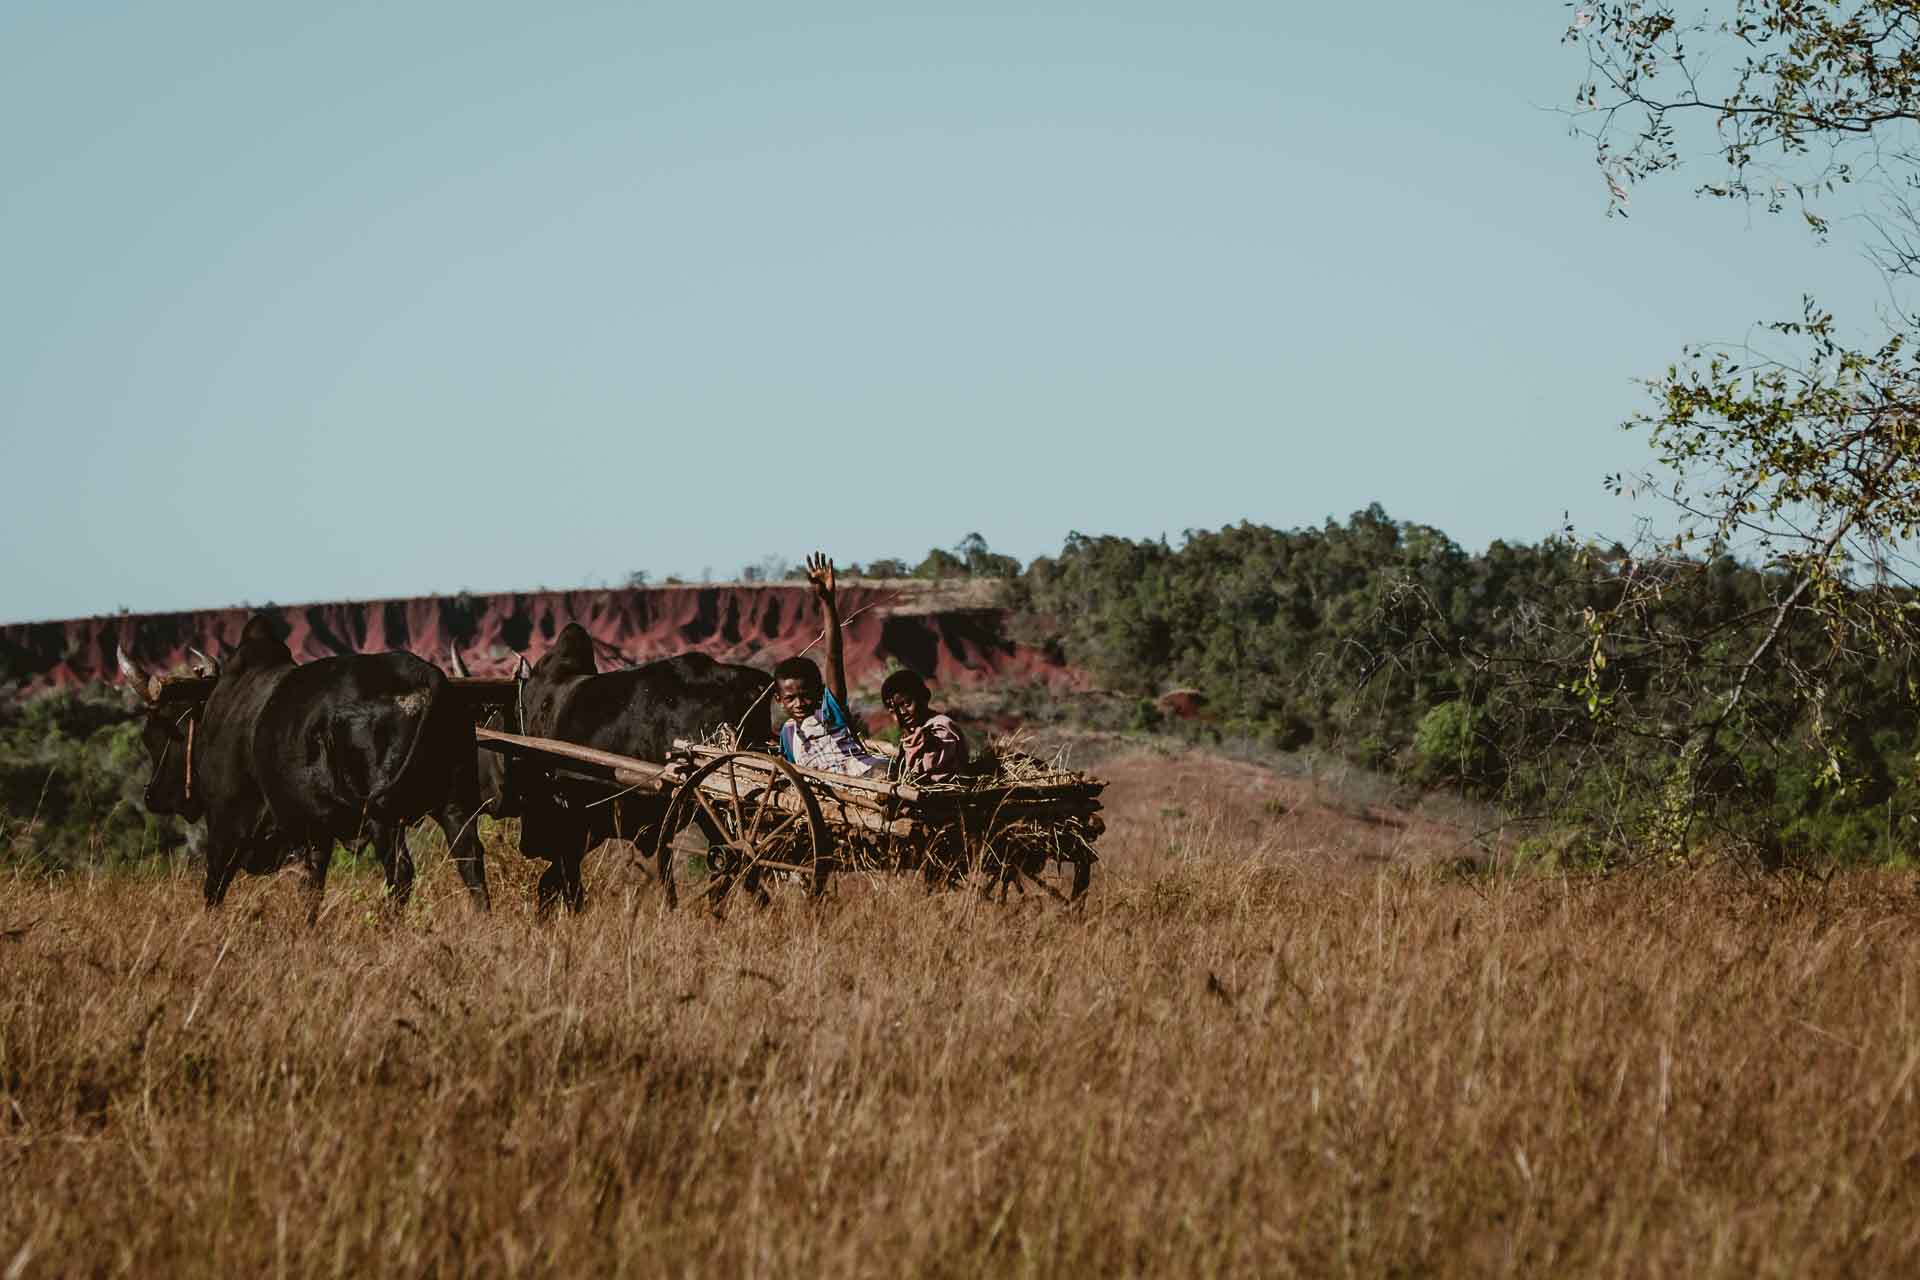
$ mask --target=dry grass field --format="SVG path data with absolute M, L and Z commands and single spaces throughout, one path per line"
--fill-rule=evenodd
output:
M 444 862 L 424 867 L 421 898 L 400 922 L 383 917 L 373 874 L 336 874 L 319 926 L 306 929 L 296 878 L 242 881 L 222 914 L 204 914 L 189 875 L 0 882 L 0 1275 L 133 1274 L 1302 1274 L 1897 1275 L 1920 1258 L 1920 902 L 1910 875 L 1861 875 L 1820 885 L 1714 876 L 1459 879 L 1439 869 L 1459 836 L 1434 819 L 1376 811 L 1250 766 L 1121 755 L 1106 760 L 1115 826 L 1083 912 L 1032 899 L 1000 906 L 903 882 L 841 882 L 831 900 L 711 918 L 661 913 L 659 894 L 603 853 L 588 915 L 543 926 L 528 911 L 529 868 L 492 838 L 496 912 L 474 917 Z

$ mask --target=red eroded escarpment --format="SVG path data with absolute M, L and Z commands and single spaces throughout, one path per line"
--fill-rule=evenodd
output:
M 189 646 L 217 656 L 232 650 L 248 617 L 261 612 L 276 618 L 297 660 L 304 662 L 337 654 L 406 649 L 445 667 L 455 646 L 475 675 L 508 675 L 519 652 L 536 661 L 567 622 L 578 622 L 595 638 L 603 670 L 698 649 L 719 659 L 764 666 L 808 648 L 821 657 L 822 612 L 806 585 L 720 584 L 451 596 L 125 615 L 0 625 L 0 678 L 40 689 L 116 678 L 115 648 L 120 645 L 144 669 L 163 672 L 187 667 Z M 844 585 L 839 593 L 849 682 L 875 683 L 891 663 L 914 669 L 937 684 L 1038 683 L 1065 688 L 1084 687 L 1080 675 L 1042 651 L 1009 638 L 1006 612 L 957 592 L 912 583 Z

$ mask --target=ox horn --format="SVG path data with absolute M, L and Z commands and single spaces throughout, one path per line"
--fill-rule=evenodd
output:
M 450 642 L 449 647 L 450 668 L 453 675 L 460 678 L 469 678 L 471 673 L 461 657 L 456 643 Z
M 127 685 L 139 693 L 143 700 L 149 703 L 157 702 L 158 680 L 150 678 L 131 661 L 121 646 L 116 645 L 116 658 L 118 667 Z
M 217 660 L 203 653 L 196 648 L 189 646 L 188 650 L 196 675 L 203 677 L 218 677 L 221 673 L 221 665 Z

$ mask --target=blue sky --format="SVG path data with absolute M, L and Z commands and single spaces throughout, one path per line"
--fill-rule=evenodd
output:
M 1646 466 L 1644 447 L 1618 426 L 1684 341 L 1740 338 L 1754 320 L 1796 314 L 1801 292 L 1870 307 L 1876 285 L 1852 249 L 1688 195 L 1688 178 L 1635 191 L 1631 220 L 1607 219 L 1605 184 L 1558 114 L 1580 73 L 1562 5 L 977 7 L 966 17 L 847 5 L 122 5 L 17 1 L 0 8 L 0 539 L 0 619 L 614 582 L 634 568 L 692 576 L 822 546 L 843 560 L 916 555 L 975 530 L 1022 559 L 1057 550 L 1068 530 L 1147 537 L 1247 520 L 1291 528 L 1378 503 L 1478 550 L 1493 538 L 1536 541 L 1569 514 L 1583 533 L 1627 534 L 1639 509 L 1602 491 L 1604 473 Z

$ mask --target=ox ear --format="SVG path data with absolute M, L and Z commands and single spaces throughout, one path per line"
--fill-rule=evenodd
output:
M 190 646 L 188 650 L 194 672 L 198 677 L 218 677 L 221 673 L 221 664 L 215 659 Z
M 121 647 L 116 645 L 116 661 L 125 683 L 139 694 L 144 702 L 152 704 L 157 702 L 160 686 L 158 677 L 150 677 L 134 664 Z
M 456 643 L 449 642 L 449 661 L 451 674 L 459 678 L 469 678 L 471 673 L 462 659 Z

